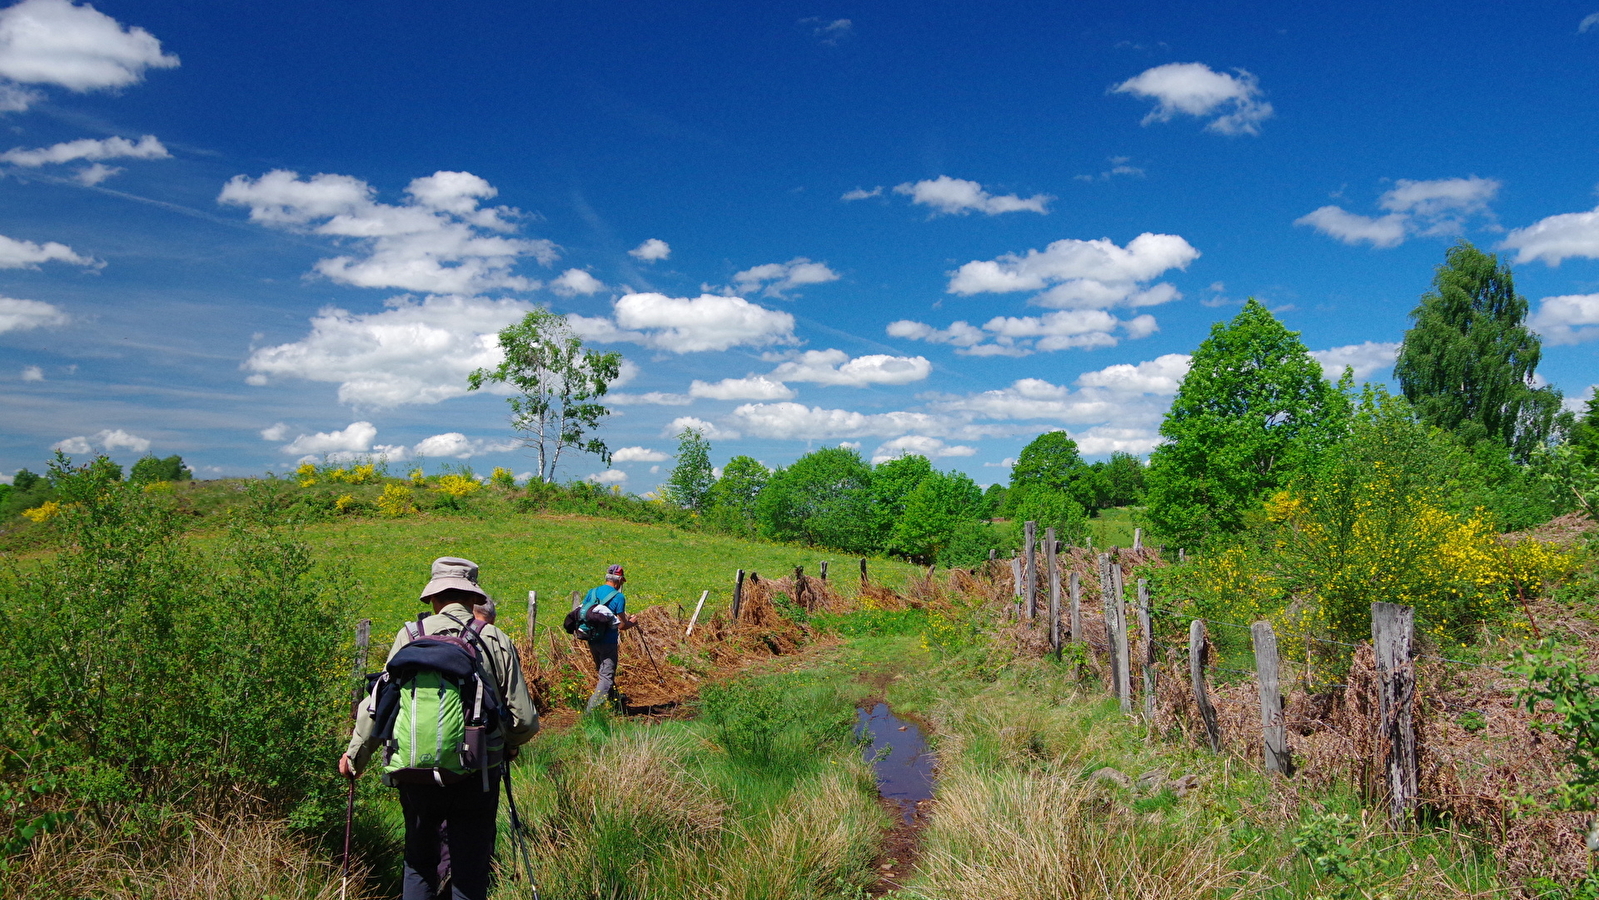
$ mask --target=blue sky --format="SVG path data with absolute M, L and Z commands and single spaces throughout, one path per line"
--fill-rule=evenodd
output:
M 579 334 L 628 360 L 603 435 L 617 456 L 613 468 L 569 454 L 560 474 L 647 492 L 663 479 L 683 425 L 705 429 L 717 464 L 740 452 L 779 466 L 814 448 L 849 443 L 871 459 L 918 451 L 989 484 L 1038 432 L 1064 427 L 1091 457 L 1148 450 L 1193 348 L 1249 295 L 1263 300 L 1326 364 L 1384 381 L 1411 311 L 1450 244 L 1463 237 L 1510 260 L 1546 347 L 1539 373 L 1576 403 L 1599 381 L 1599 4 L 1173 4 L 705 3 L 257 4 L 26 0 L 0 10 L 0 472 L 41 467 L 53 448 L 132 459 L 180 453 L 203 478 L 285 470 L 306 456 L 385 452 L 395 464 L 533 467 L 512 441 L 501 396 L 465 393 L 466 373 L 494 361 L 492 333 L 538 304 L 567 315 Z

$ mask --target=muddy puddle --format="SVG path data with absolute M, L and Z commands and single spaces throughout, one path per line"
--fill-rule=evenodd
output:
M 898 807 L 905 825 L 913 823 L 920 802 L 932 799 L 934 788 L 934 758 L 927 750 L 925 739 L 917 725 L 893 715 L 887 704 L 878 702 L 869 709 L 864 707 L 858 710 L 855 732 L 858 738 L 871 740 L 863 745 L 863 757 L 874 765 L 879 794 L 887 801 Z

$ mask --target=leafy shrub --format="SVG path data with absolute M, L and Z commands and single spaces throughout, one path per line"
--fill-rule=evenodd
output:
M 509 469 L 497 466 L 492 471 L 490 478 L 490 483 L 500 488 L 509 490 L 515 488 L 515 476 Z
M 26 570 L 11 569 L 0 582 L 0 610 L 10 622 L 30 622 L 26 632 L 0 643 L 0 670 L 27 675 L 0 680 L 0 744 L 12 750 L 0 759 L 0 779 L 8 796 L 28 795 L 28 803 L 7 802 L 0 812 L 0 835 L 22 835 L 41 813 L 90 810 L 96 820 L 160 825 L 197 811 L 217 812 L 242 802 L 307 825 L 330 817 L 338 805 L 333 780 L 308 775 L 308 762 L 337 758 L 341 701 L 348 687 L 342 649 L 348 632 L 334 604 L 343 587 L 315 575 L 307 547 L 277 525 L 269 485 L 257 506 L 240 511 L 216 550 L 187 540 L 172 498 L 113 481 L 105 469 L 56 467 L 52 473 L 64 503 L 54 523 L 66 548 L 54 558 Z
M 402 484 L 391 483 L 384 486 L 383 492 L 376 501 L 376 505 L 381 513 L 387 517 L 396 518 L 414 514 L 417 510 L 410 489 Z

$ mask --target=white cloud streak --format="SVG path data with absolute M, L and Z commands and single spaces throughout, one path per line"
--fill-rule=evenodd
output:
M 1156 106 L 1141 122 L 1145 125 L 1169 121 L 1179 114 L 1210 119 L 1205 129 L 1227 135 L 1259 135 L 1261 122 L 1273 116 L 1273 107 L 1264 98 L 1256 77 L 1243 69 L 1235 69 L 1236 75 L 1214 71 L 1208 65 L 1196 63 L 1171 63 L 1149 69 L 1111 88 L 1112 93 L 1123 93 L 1156 101 Z
M 751 375 L 744 378 L 728 378 L 714 383 L 697 380 L 692 381 L 689 392 L 691 397 L 718 400 L 789 400 L 796 395 L 794 391 L 781 382 L 766 376 Z
M 806 351 L 775 368 L 768 377 L 779 382 L 804 382 L 828 385 L 862 387 L 874 384 L 901 385 L 926 379 L 932 370 L 931 363 L 922 356 L 907 357 L 877 354 L 851 358 L 843 350 L 830 349 L 817 351 Z
M 0 296 L 0 334 L 15 331 L 24 331 L 44 327 L 52 327 L 66 324 L 71 320 L 64 312 L 54 305 L 40 301 L 11 298 Z
M 120 137 L 101 139 L 82 139 L 55 144 L 45 148 L 31 149 L 15 148 L 0 155 L 0 160 L 17 166 L 31 168 L 82 160 L 95 161 L 114 159 L 136 159 L 145 160 L 170 158 L 170 154 L 162 143 L 153 135 L 145 135 L 136 142 Z
M 612 463 L 647 462 L 662 462 L 670 459 L 671 455 L 664 452 L 639 446 L 632 446 L 618 449 L 612 453 Z
M 909 196 L 914 204 L 932 207 L 934 214 L 964 215 L 970 212 L 980 212 L 991 216 L 1010 212 L 1027 211 L 1043 214 L 1048 214 L 1048 203 L 1056 198 L 1046 194 L 1038 194 L 1026 199 L 1014 194 L 997 196 L 989 193 L 977 182 L 942 175 L 937 178 L 898 185 L 893 189 L 895 193 Z M 845 200 L 863 199 L 876 194 L 856 191 L 843 196 Z
M 630 342 L 675 353 L 727 350 L 736 346 L 760 347 L 795 343 L 793 316 L 785 312 L 770 310 L 739 297 L 705 294 L 697 298 L 674 298 L 658 293 L 632 293 L 615 300 L 612 318 L 569 315 L 568 320 L 575 331 L 583 338 L 603 342 Z
M 1519 264 L 1539 260 L 1556 267 L 1566 258 L 1599 258 L 1599 208 L 1592 211 L 1552 215 L 1529 226 L 1511 231 L 1501 244 L 1500 248 L 1518 251 L 1515 262 Z
M 840 276 L 823 262 L 814 262 L 804 257 L 797 257 L 785 263 L 772 263 L 760 265 L 735 273 L 734 282 L 739 292 L 746 293 L 761 292 L 770 297 L 784 297 L 786 293 L 808 285 L 820 284 L 839 280 Z
M 57 242 L 35 243 L 30 241 L 13 239 L 0 234 L 0 269 L 37 269 L 42 262 L 62 262 L 96 268 L 104 267 L 104 263 L 78 254 L 66 245 Z
M 1548 297 L 1540 301 L 1539 308 L 1528 320 L 1529 326 L 1540 333 L 1549 344 L 1556 345 L 1574 344 L 1599 339 L 1599 294 Z
M 121 429 L 107 429 L 99 432 L 92 436 L 77 436 L 65 439 L 53 445 L 51 449 L 58 449 L 67 454 L 75 456 L 93 453 L 98 449 L 106 453 L 114 453 L 120 450 L 125 450 L 134 453 L 146 453 L 152 444 L 149 440 Z
M 1318 351 L 1311 351 L 1309 355 L 1322 365 L 1324 377 L 1335 382 L 1341 377 L 1346 366 L 1352 369 L 1355 380 L 1364 380 L 1381 369 L 1392 369 L 1401 345 L 1397 342 L 1379 342 L 1367 341 L 1360 344 L 1342 346 Z
M 540 283 L 514 274 L 512 268 L 525 256 L 548 266 L 558 257 L 558 248 L 550 241 L 512 237 L 520 211 L 505 206 L 483 207 L 480 203 L 497 195 L 497 189 L 472 173 L 442 171 L 412 180 L 406 190 L 406 200 L 399 205 L 376 202 L 374 188 L 352 176 L 320 174 L 305 178 L 292 171 L 274 170 L 254 180 L 240 174 L 229 180 L 217 198 L 220 204 L 247 207 L 251 221 L 272 227 L 330 237 L 353 244 L 360 252 L 319 260 L 314 271 L 336 282 L 359 287 L 390 288 L 437 294 L 475 294 L 497 289 L 523 291 L 537 288 Z
M 1447 235 L 1461 232 L 1471 217 L 1491 215 L 1488 206 L 1503 185 L 1497 180 L 1470 176 L 1427 181 L 1397 180 L 1394 187 L 1379 198 L 1378 205 L 1388 213 L 1378 217 L 1355 214 L 1335 205 L 1323 206 L 1295 220 L 1294 225 L 1308 227 L 1348 244 L 1368 243 L 1375 248 L 1390 248 L 1400 244 L 1410 235 Z

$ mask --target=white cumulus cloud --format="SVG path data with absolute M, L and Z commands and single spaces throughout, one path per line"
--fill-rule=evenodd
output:
M 667 392 L 652 391 L 643 393 L 608 392 L 604 399 L 606 403 L 614 405 L 648 405 L 681 406 L 690 405 L 693 399 L 691 395 Z
M 632 446 L 618 449 L 612 453 L 612 463 L 641 462 L 662 462 L 672 458 L 668 453 L 639 446 Z
M 1132 364 L 1115 364 L 1100 370 L 1083 373 L 1074 382 L 1081 388 L 1097 388 L 1117 394 L 1148 394 L 1174 397 L 1190 366 L 1190 357 L 1186 354 L 1165 354 L 1153 360 Z
M 666 259 L 670 256 L 671 248 L 666 241 L 655 238 L 650 238 L 641 243 L 638 247 L 628 251 L 629 255 L 646 262 L 653 262 Z
M 0 235 L 0 269 L 36 269 L 43 262 L 62 262 L 98 268 L 104 264 L 92 258 L 79 255 L 66 245 L 56 242 L 37 243 L 15 239 Z
M 45 376 L 42 368 L 38 366 L 27 366 L 22 369 L 20 376 L 21 380 L 25 382 L 39 382 L 45 380 Z
M 160 41 L 143 28 L 127 27 L 87 4 L 80 6 L 66 0 L 25 0 L 0 11 L 0 103 L 0 111 L 22 111 L 42 96 L 24 85 L 55 85 L 78 93 L 124 87 L 141 81 L 147 69 L 177 67 L 180 58 L 162 51 Z
M 1349 345 L 1317 351 L 1311 351 L 1309 355 L 1322 365 L 1324 377 L 1335 382 L 1341 377 L 1345 367 L 1352 368 L 1355 380 L 1363 380 L 1379 370 L 1393 368 L 1400 346 L 1399 342 L 1379 342 L 1367 341 L 1360 344 Z
M 469 438 L 459 432 L 449 432 L 428 437 L 417 443 L 410 451 L 418 456 L 433 458 L 449 457 L 464 459 L 487 453 L 499 453 L 516 449 L 520 444 L 517 440 L 492 441 Z
M 717 382 L 707 382 L 695 379 L 691 384 L 689 392 L 691 397 L 719 400 L 787 400 L 795 397 L 795 392 L 780 381 L 766 376 L 752 375 L 742 378 L 727 378 Z
M 324 308 L 312 320 L 309 335 L 292 343 L 256 349 L 243 364 L 252 384 L 264 384 L 273 378 L 294 378 L 339 384 L 338 399 L 349 404 L 382 408 L 414 403 L 434 403 L 467 393 L 466 376 L 476 368 L 496 366 L 503 357 L 498 347 L 497 332 L 529 312 L 531 305 L 509 300 L 457 297 L 429 297 L 419 302 L 405 298 L 391 299 L 381 313 L 355 314 L 333 307 Z
M 400 205 L 377 202 L 373 187 L 351 176 L 320 174 L 305 178 L 292 171 L 274 170 L 254 180 L 240 174 L 229 180 L 217 198 L 219 203 L 247 207 L 251 220 L 268 226 L 327 236 L 353 245 L 358 252 L 322 259 L 313 268 L 332 281 L 359 287 L 392 288 L 436 294 L 474 294 L 496 289 L 523 291 L 538 287 L 540 283 L 512 273 L 515 265 L 526 256 L 548 266 L 558 257 L 553 242 L 514 237 L 520 212 L 506 206 L 484 207 L 480 203 L 497 195 L 497 189 L 472 173 L 442 171 L 412 180 Z
M 550 283 L 551 290 L 562 296 L 571 297 L 579 295 L 591 295 L 605 290 L 606 286 L 587 271 L 580 269 L 572 268 L 565 271 Z
M 569 316 L 573 329 L 583 337 L 601 341 L 626 341 L 676 353 L 726 350 L 736 346 L 759 347 L 794 343 L 795 317 L 785 312 L 770 310 L 739 297 L 705 294 L 697 298 L 674 298 L 658 293 L 632 293 L 615 300 L 612 319 Z
M 872 456 L 872 464 L 878 464 L 909 455 L 919 455 L 931 459 L 937 459 L 957 457 L 968 457 L 976 454 L 976 448 L 964 445 L 948 445 L 942 439 L 920 435 L 907 435 L 886 441 L 875 450 Z
M 837 280 L 841 277 L 822 262 L 814 262 L 804 257 L 798 257 L 785 263 L 772 263 L 760 265 L 735 273 L 734 280 L 737 289 L 743 293 L 763 292 L 766 296 L 785 297 L 785 292 L 809 285 L 825 283 Z
M 144 135 L 137 143 L 121 137 L 102 139 L 82 139 L 55 144 L 45 148 L 31 149 L 15 148 L 0 155 L 0 160 L 17 166 L 33 168 L 51 164 L 60 164 L 82 160 L 97 161 L 112 159 L 170 159 L 170 153 L 154 135 Z
M 902 320 L 891 323 L 886 330 L 891 336 L 953 345 L 960 355 L 1022 357 L 1037 352 L 1048 352 L 1069 349 L 1090 349 L 1115 346 L 1123 339 L 1140 339 L 1159 330 L 1154 316 L 1146 314 L 1123 320 L 1097 308 L 1053 311 L 1042 316 L 1012 317 L 1001 316 L 992 318 L 979 329 L 964 321 L 956 321 L 947 329 L 938 329 L 924 323 Z
M 124 450 L 136 453 L 143 453 L 149 450 L 151 444 L 149 440 L 121 429 L 107 429 L 99 432 L 92 436 L 76 436 L 59 441 L 52 447 L 70 455 L 84 455 L 99 450 L 108 453 Z
M 689 416 L 674 418 L 662 431 L 662 436 L 675 438 L 685 430 L 691 429 L 696 431 L 709 440 L 730 440 L 740 438 L 740 432 L 723 427 L 697 417 Z
M 1323 206 L 1295 220 L 1294 225 L 1306 226 L 1348 244 L 1368 243 L 1377 248 L 1395 247 L 1412 235 L 1456 234 L 1463 230 L 1469 217 L 1490 215 L 1488 206 L 1503 185 L 1497 180 L 1470 176 L 1426 181 L 1400 180 L 1379 198 L 1378 204 L 1387 214 L 1374 217 L 1350 212 L 1336 205 Z
M 1024 254 L 1005 254 L 994 259 L 970 261 L 951 274 L 947 291 L 959 295 L 1029 291 L 1043 291 L 1029 301 L 1037 305 L 1066 309 L 1104 309 L 1119 306 L 1149 306 L 1171 301 L 1182 296 L 1168 284 L 1144 285 L 1172 269 L 1183 270 L 1201 254 L 1181 236 L 1145 232 L 1122 247 L 1107 238 L 1092 240 L 1065 239 L 1053 242 L 1043 250 L 1029 250 Z
M 978 182 L 941 175 L 937 178 L 898 185 L 893 189 L 895 193 L 909 196 L 914 204 L 932 207 L 935 214 L 962 215 L 975 211 L 993 215 L 1010 212 L 1029 211 L 1041 214 L 1048 214 L 1047 204 L 1055 197 L 1041 193 L 1025 199 L 1015 194 L 997 196 L 989 193 Z M 870 194 L 851 192 L 843 196 L 845 200 L 862 199 Z
M 1552 215 L 1524 228 L 1512 230 L 1501 244 L 1501 248 L 1517 251 L 1516 264 L 1539 260 L 1556 267 L 1566 258 L 1599 258 L 1599 208 L 1592 211 Z
M 626 472 L 614 469 L 608 469 L 601 472 L 590 474 L 584 479 L 593 483 L 608 486 L 618 486 L 627 482 L 628 476 Z
M 339 452 L 361 453 L 371 450 L 378 431 L 371 422 L 357 421 L 337 431 L 302 434 L 279 449 L 286 454 L 313 454 Z
M 40 301 L 11 298 L 0 296 L 0 334 L 12 331 L 23 331 L 37 328 L 63 325 L 70 321 L 69 317 L 56 306 Z
M 775 368 L 768 377 L 779 382 L 792 381 L 858 387 L 874 384 L 902 385 L 927 378 L 932 369 L 931 363 L 922 356 L 908 357 L 877 354 L 851 358 L 842 350 L 831 349 L 805 352 Z
M 1599 294 L 1548 297 L 1540 301 L 1539 308 L 1528 320 L 1529 326 L 1540 333 L 1548 343 L 1555 345 L 1574 344 L 1599 338 Z
M 1124 93 L 1156 101 L 1156 107 L 1142 120 L 1145 125 L 1168 121 L 1180 114 L 1210 119 L 1205 129 L 1227 135 L 1248 134 L 1258 136 L 1261 122 L 1273 115 L 1273 107 L 1264 98 L 1256 77 L 1243 69 L 1235 69 L 1236 75 L 1215 71 L 1203 63 L 1171 63 L 1149 69 L 1113 87 L 1112 93 Z

